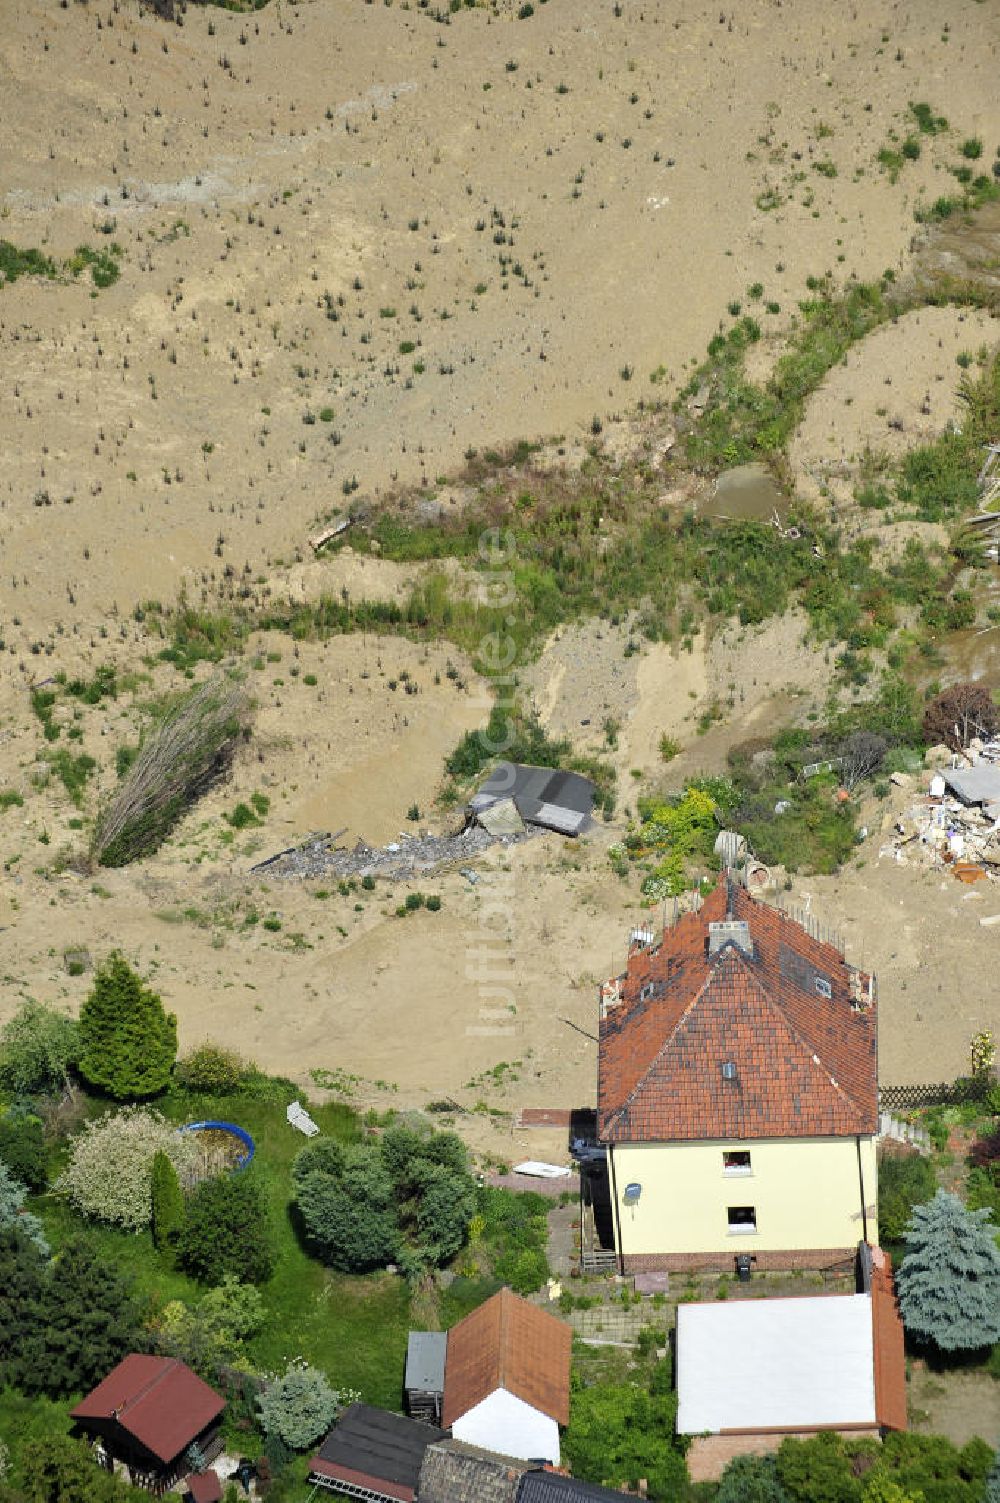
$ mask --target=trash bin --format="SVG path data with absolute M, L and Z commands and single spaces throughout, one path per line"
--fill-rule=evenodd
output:
M 739 1282 L 743 1283 L 751 1281 L 753 1255 L 747 1254 L 736 1255 L 735 1261 L 737 1274 Z

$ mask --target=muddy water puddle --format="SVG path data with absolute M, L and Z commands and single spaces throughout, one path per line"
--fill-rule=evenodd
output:
M 956 213 L 931 231 L 915 259 L 918 279 L 934 281 L 947 277 L 972 282 L 984 288 L 1000 292 L 1000 202 L 990 202 L 971 214 Z
M 719 474 L 711 495 L 698 503 L 700 514 L 719 519 L 771 521 L 775 511 L 783 521 L 786 509 L 786 501 L 774 478 L 765 465 L 750 462 Z

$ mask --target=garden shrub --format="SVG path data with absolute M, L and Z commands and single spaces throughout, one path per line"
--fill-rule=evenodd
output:
M 80 1031 L 77 1022 L 53 1008 L 29 999 L 0 1030 L 0 1085 L 16 1094 L 30 1097 L 46 1092 L 61 1090 L 67 1086 L 78 1063 L 81 1048 Z
M 203 1181 L 186 1198 L 184 1220 L 175 1242 L 177 1263 L 199 1282 L 218 1284 L 229 1274 L 241 1282 L 255 1284 L 266 1282 L 274 1271 L 275 1256 L 265 1200 L 252 1171 Z
M 888 1152 L 883 1149 L 878 1158 L 878 1214 L 879 1240 L 884 1243 L 894 1243 L 902 1240 L 914 1206 L 932 1200 L 936 1190 L 935 1174 L 929 1159 L 917 1153 Z
M 267 1313 L 262 1297 L 254 1286 L 242 1283 L 232 1275 L 225 1275 L 218 1286 L 209 1289 L 193 1307 L 177 1299 L 164 1306 L 155 1329 L 156 1347 L 164 1353 L 181 1359 L 197 1371 L 209 1377 L 215 1376 L 223 1365 L 230 1366 L 245 1361 L 245 1344 L 262 1329 Z
M 66 1195 L 81 1213 L 135 1232 L 150 1224 L 152 1216 L 152 1171 L 155 1155 L 161 1151 L 170 1161 L 182 1182 L 191 1177 L 199 1154 L 192 1135 L 178 1133 L 174 1125 L 149 1108 L 131 1107 L 86 1124 L 72 1146 L 69 1162 L 56 1182 L 56 1190 Z
M 576 1478 L 619 1489 L 624 1485 L 636 1491 L 641 1478 L 647 1481 L 649 1499 L 667 1501 L 685 1496 L 688 1486 L 682 1439 L 675 1435 L 676 1395 L 671 1389 L 670 1362 L 659 1362 L 648 1380 L 625 1383 L 600 1383 L 577 1389 L 572 1396 L 570 1423 L 563 1438 L 563 1458 Z
M 228 1095 L 239 1091 L 248 1067 L 238 1053 L 214 1042 L 204 1042 L 178 1059 L 175 1070 L 175 1076 L 179 1084 L 193 1093 L 216 1095 Z
M 42 1121 L 29 1112 L 10 1110 L 0 1121 L 0 1161 L 32 1191 L 41 1191 L 48 1182 L 47 1157 Z
M 491 1255 L 494 1275 L 500 1282 L 509 1284 L 518 1294 L 527 1295 L 542 1287 L 551 1274 L 547 1260 L 548 1217 L 552 1202 L 535 1192 L 513 1192 L 495 1186 L 479 1186 L 476 1196 L 477 1226 L 480 1230 L 479 1239 Z
M 346 1150 L 338 1144 L 319 1140 L 300 1150 L 293 1166 L 297 1208 L 308 1237 L 324 1260 L 344 1271 L 366 1271 L 398 1260 L 411 1273 L 449 1261 L 465 1243 L 475 1206 L 475 1190 L 464 1145 L 454 1133 L 438 1133 L 420 1119 L 392 1122 L 377 1144 L 365 1143 Z
M 268 1384 L 257 1402 L 261 1423 L 267 1437 L 276 1434 L 291 1450 L 302 1451 L 309 1447 L 330 1428 L 340 1406 L 340 1396 L 332 1387 L 323 1373 L 301 1361 L 290 1363 L 284 1374 Z

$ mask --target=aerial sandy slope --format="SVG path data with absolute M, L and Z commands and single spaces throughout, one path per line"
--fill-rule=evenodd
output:
M 0 347 L 6 398 L 0 418 L 0 536 L 9 609 L 37 634 L 151 597 L 170 599 L 202 571 L 295 556 L 316 516 L 388 485 L 447 472 L 467 449 L 540 433 L 579 433 L 598 414 L 672 391 L 726 312 L 758 282 L 779 315 L 752 301 L 766 329 L 793 314 L 807 275 L 872 276 L 906 263 L 916 200 L 954 186 L 944 169 L 964 135 L 998 136 L 996 8 L 966 0 L 949 7 L 946 27 L 931 0 L 880 7 L 752 0 L 738 7 L 674 0 L 611 7 L 606 0 L 550 0 L 522 22 L 512 9 L 463 11 L 443 26 L 417 10 L 340 0 L 268 7 L 253 17 L 190 7 L 181 26 L 161 22 L 129 0 L 60 9 L 52 0 L 26 0 L 7 15 L 0 42 L 0 232 L 14 242 L 64 256 L 79 244 L 122 246 L 122 280 L 92 299 L 86 274 L 68 286 L 25 280 L 0 292 Z M 892 184 L 874 161 L 919 98 L 953 121 Z
M 424 1104 L 448 1094 L 469 1108 L 588 1104 L 594 1096 L 596 984 L 620 967 L 639 897 L 606 860 L 637 796 L 725 766 L 729 746 L 820 710 L 830 685 L 830 654 L 798 617 L 625 654 L 628 631 L 597 622 L 565 629 L 520 674 L 546 725 L 584 750 L 605 748 L 619 775 L 619 813 L 581 844 L 545 837 L 461 871 L 341 893 L 335 882 L 279 883 L 251 866 L 316 828 L 381 843 L 456 818 L 433 808 L 447 752 L 487 715 L 488 699 L 468 660 L 454 649 L 368 635 L 297 645 L 275 634 L 250 641 L 244 663 L 258 703 L 254 734 L 228 781 L 197 805 L 156 857 L 120 873 L 75 868 L 97 803 L 115 784 L 115 753 L 148 723 L 148 702 L 186 687 L 132 611 L 141 600 L 214 599 L 220 575 L 244 570 L 274 597 L 403 600 L 423 571 L 351 551 L 314 562 L 305 541 L 317 519 L 406 481 L 452 476 L 466 449 L 562 433 L 571 459 L 601 414 L 606 445 L 625 454 L 650 422 L 613 421 L 643 398 L 669 396 L 737 300 L 765 326 L 754 371 L 772 362 L 809 276 L 908 272 L 916 201 L 948 190 L 962 137 L 998 138 L 995 7 L 957 0 L 945 25 L 931 0 L 879 9 L 751 0 L 743 6 L 550 0 L 521 22 L 513 9 L 464 11 L 443 27 L 414 9 L 326 0 L 239 16 L 191 8 L 179 27 L 140 13 L 131 0 L 86 6 L 24 0 L 0 33 L 0 236 L 63 258 L 79 244 L 121 246 L 121 280 L 92 298 L 89 281 L 23 281 L 0 290 L 0 787 L 24 798 L 0 811 L 0 1019 L 31 994 L 76 1010 L 90 976 L 69 974 L 66 951 L 125 949 L 177 1011 L 183 1047 L 212 1036 L 306 1082 L 313 1068 L 335 1073 L 360 1101 Z M 840 877 L 794 881 L 789 897 L 843 928 L 850 957 L 882 974 L 882 1072 L 888 1081 L 938 1079 L 964 1070 L 970 1033 L 997 1022 L 992 990 L 1000 930 L 978 924 L 1000 901 L 876 859 L 876 834 Z M 991 342 L 995 323 L 944 309 L 915 313 L 855 350 L 813 397 L 792 455 L 799 485 L 849 485 L 865 444 L 895 449 L 959 416 L 956 356 Z M 85 675 L 115 663 L 123 693 L 93 708 L 59 700 L 60 741 L 46 743 L 27 690 L 56 671 Z M 892 184 L 874 162 L 916 98 L 953 121 Z M 502 1155 L 560 1152 L 558 1141 L 512 1136 L 509 1118 L 481 1110 L 463 1118 L 472 1139 Z M 53 747 L 91 754 L 98 764 L 77 809 L 47 759 Z M 256 793 L 270 802 L 260 825 L 236 830 L 226 816 Z M 441 911 L 396 916 L 413 888 L 441 895 Z M 681 750 L 663 764 L 662 734 Z

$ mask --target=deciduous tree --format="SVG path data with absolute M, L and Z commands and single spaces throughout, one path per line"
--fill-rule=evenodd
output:
M 211 1377 L 222 1364 L 234 1364 L 244 1356 L 246 1342 L 262 1328 L 266 1312 L 262 1297 L 254 1286 L 240 1283 L 233 1275 L 226 1275 L 219 1286 L 209 1289 L 193 1307 L 179 1300 L 169 1302 L 163 1309 L 156 1333 L 156 1342 L 159 1350 L 181 1359 L 198 1371 Z
M 30 1097 L 45 1092 L 61 1090 L 71 1082 L 71 1072 L 77 1067 L 81 1046 L 80 1032 L 77 1022 L 53 1008 L 28 999 L 0 1031 L 0 1085 L 13 1093 Z
M 192 1171 L 198 1153 L 192 1135 L 180 1133 L 158 1113 L 147 1108 L 130 1107 L 88 1124 L 74 1142 L 68 1164 L 55 1184 L 84 1214 L 135 1231 L 149 1225 L 152 1214 L 152 1169 L 155 1156 L 161 1151 L 171 1162 L 183 1181 Z
M 86 1443 L 66 1435 L 52 1435 L 29 1441 L 23 1447 L 20 1460 L 24 1483 L 23 1492 L 26 1503 L 140 1503 L 149 1496 L 139 1489 L 131 1487 L 116 1475 L 96 1465 L 92 1453 Z
M 998 727 L 998 713 L 988 689 L 982 683 L 968 682 L 950 686 L 928 703 L 923 720 L 924 737 L 928 744 L 944 743 L 954 750 L 963 749 L 974 736 L 992 736 Z

